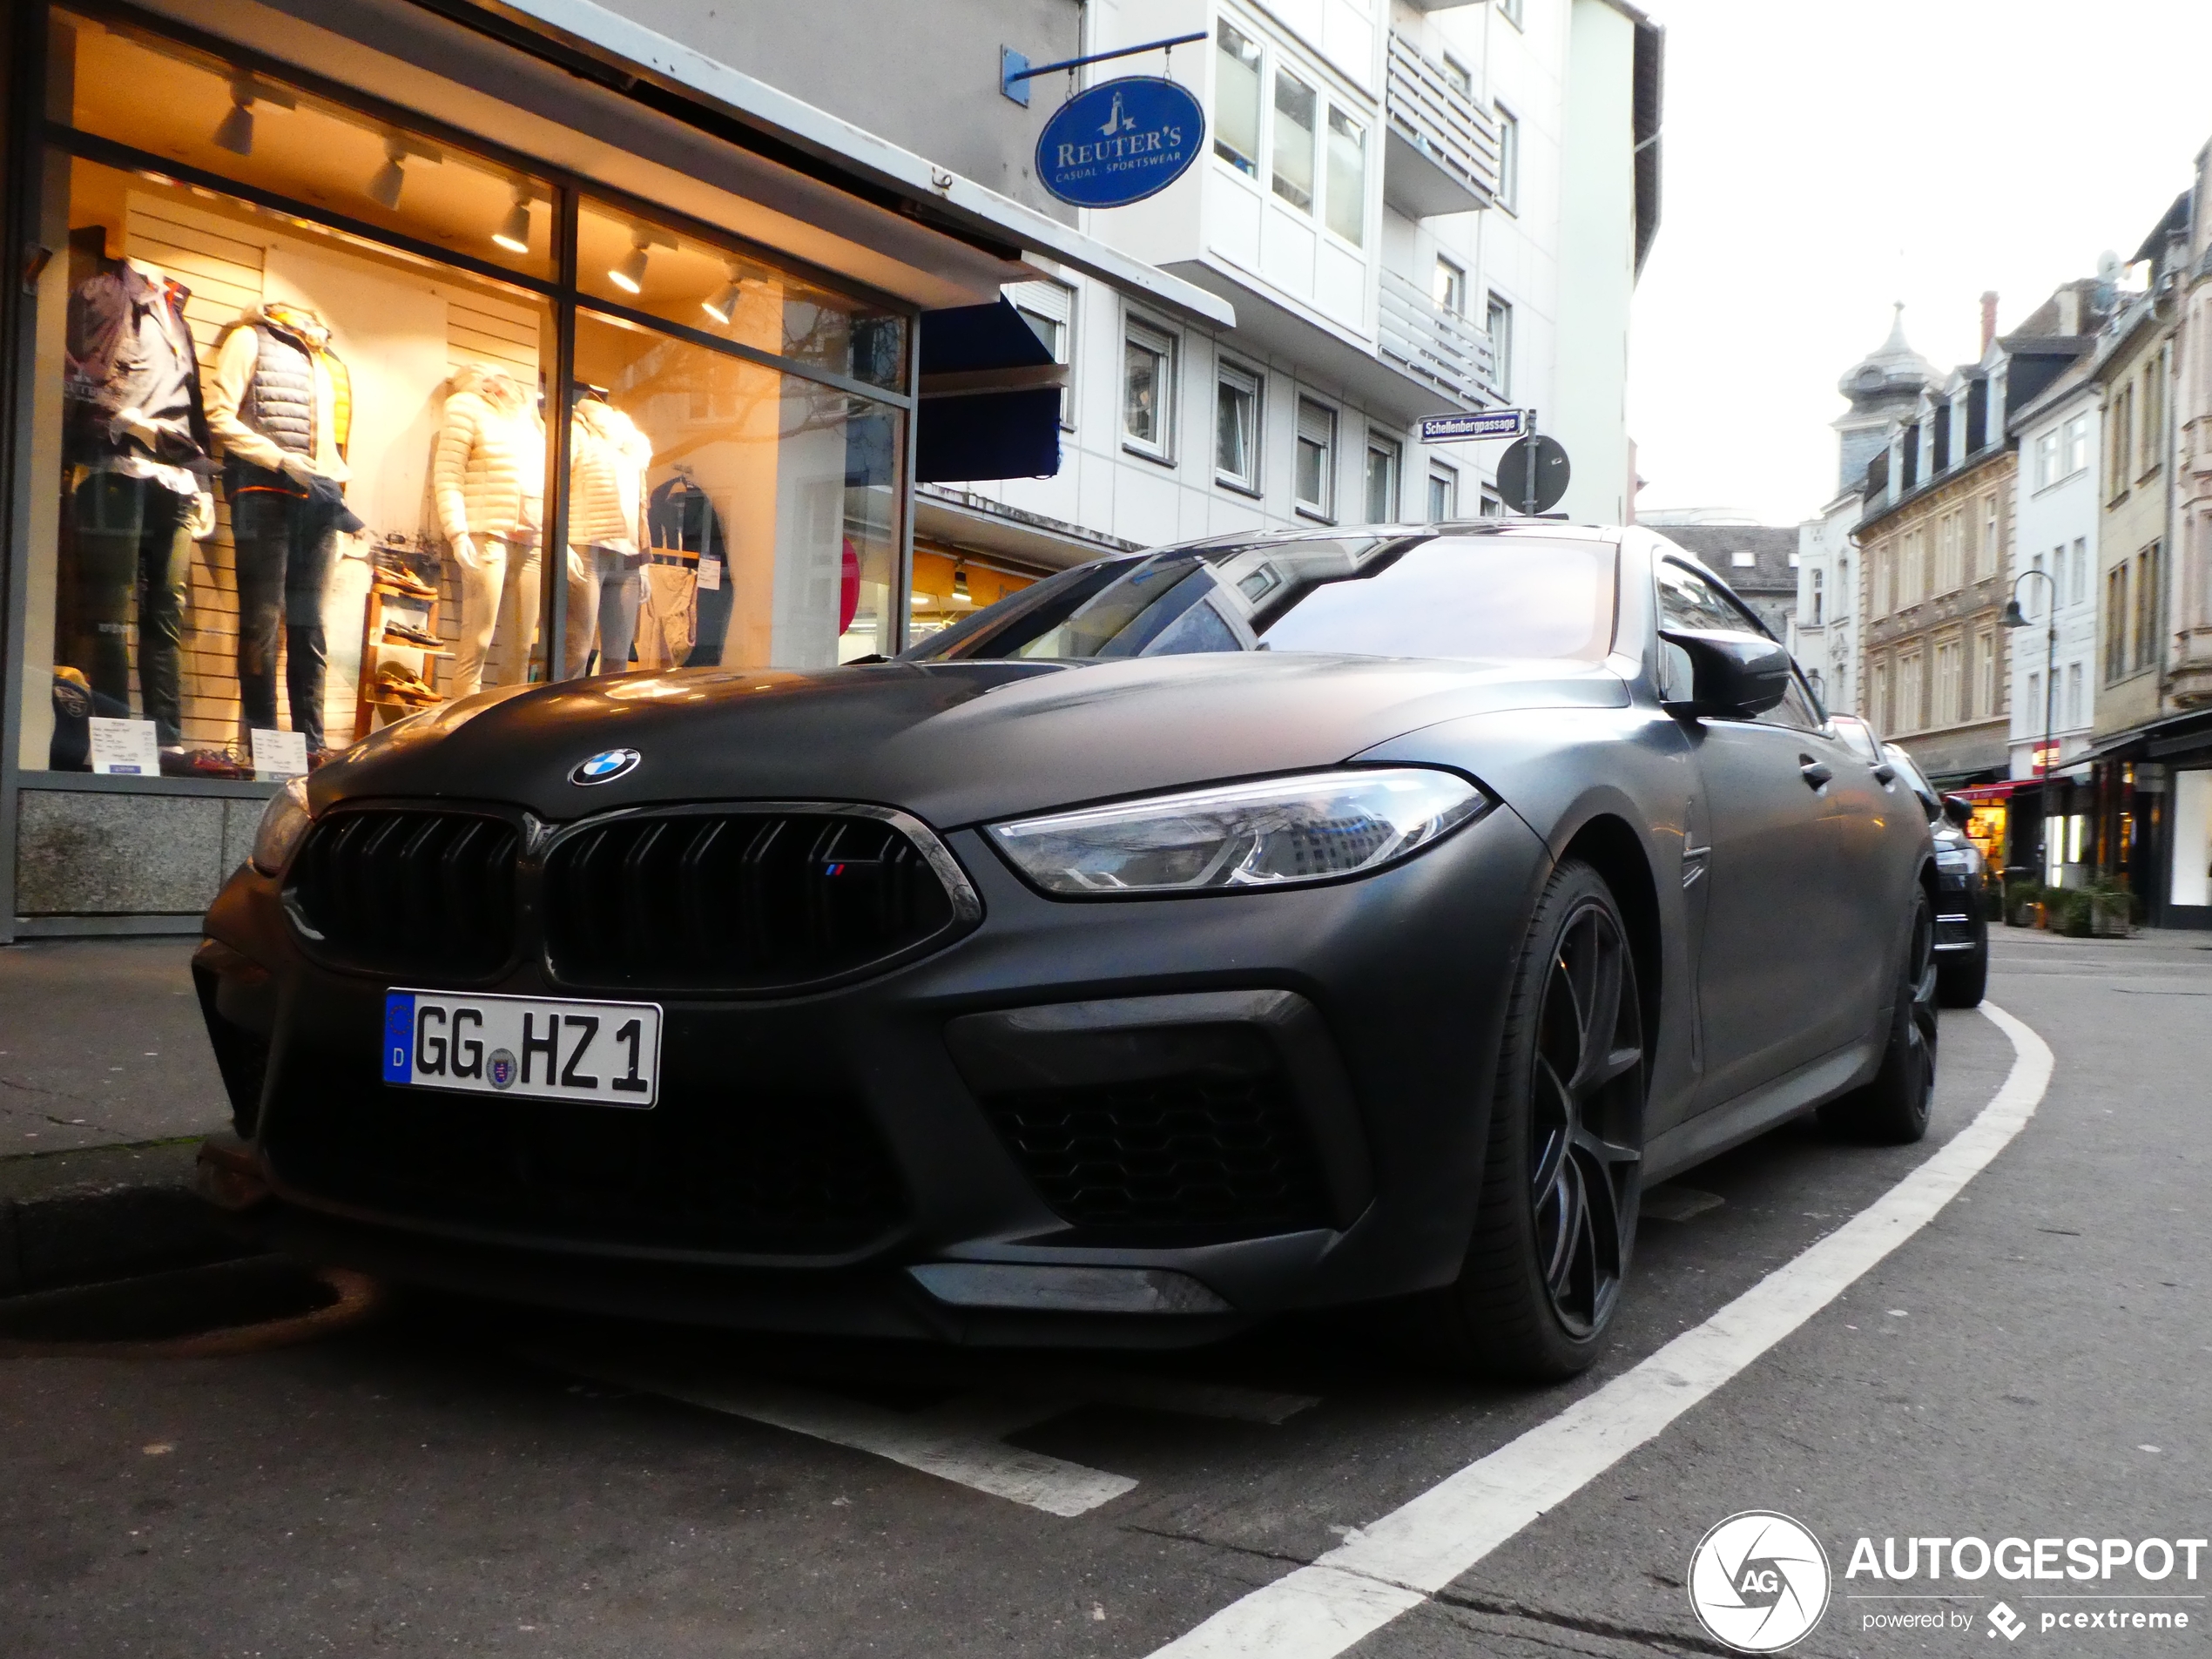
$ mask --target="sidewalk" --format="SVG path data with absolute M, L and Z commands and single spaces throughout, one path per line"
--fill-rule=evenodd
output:
M 172 939 L 30 942 L 0 949 L 0 1296 L 112 1277 L 232 1251 L 190 1187 L 198 1138 L 228 1126 L 229 1110 L 202 1025 L 187 967 L 194 941 Z

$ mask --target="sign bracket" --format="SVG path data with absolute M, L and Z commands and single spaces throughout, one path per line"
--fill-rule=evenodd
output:
M 1170 51 L 1174 46 L 1204 41 L 1211 37 L 1205 30 L 1032 66 L 1025 56 L 1008 47 L 1001 46 L 1001 93 L 1025 108 L 1030 104 L 1028 82 L 1037 77 L 1066 70 L 1072 76 L 1076 69 L 1093 64 L 1160 50 Z

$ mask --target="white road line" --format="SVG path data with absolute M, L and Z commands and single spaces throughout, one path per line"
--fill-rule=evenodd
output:
M 631 1366 L 609 1357 L 538 1350 L 529 1356 L 563 1372 L 670 1398 L 871 1453 L 979 1491 L 1063 1517 L 1078 1516 L 1135 1488 L 1137 1480 L 1004 1444 L 1001 1437 L 1061 1414 L 1070 1407 L 1067 1400 L 1015 1402 L 961 1397 L 928 1410 L 905 1414 L 806 1388 L 743 1378 Z
M 2051 1050 L 2028 1026 L 1986 1002 L 1981 1010 L 2010 1039 L 2017 1056 L 2003 1084 L 1974 1121 L 1874 1203 L 1697 1326 L 1550 1420 L 1439 1483 L 1310 1564 L 1244 1597 L 1151 1656 L 1161 1659 L 1330 1659 L 1421 1602 L 1648 1441 L 1772 1348 L 1921 1229 L 2022 1130 L 2044 1096 L 2054 1064 Z

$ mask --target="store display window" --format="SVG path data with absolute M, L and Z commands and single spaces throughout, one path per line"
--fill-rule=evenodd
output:
M 911 641 L 917 641 L 954 624 L 980 609 L 1034 583 L 1035 577 L 974 560 L 956 551 L 917 547 L 914 552 L 910 597 Z
M 32 496 L 19 763 L 24 768 L 265 779 L 310 768 L 388 723 L 489 687 L 635 667 L 821 665 L 896 651 L 903 642 L 902 548 L 913 317 L 698 226 L 673 224 L 376 105 L 114 15 L 51 13 L 48 111 L 59 126 L 43 169 L 33 324 L 33 463 L 55 486 Z

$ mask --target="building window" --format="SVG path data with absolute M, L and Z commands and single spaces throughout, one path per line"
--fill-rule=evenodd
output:
M 1458 516 L 1458 474 L 1455 469 L 1443 463 L 1432 463 L 1428 473 L 1426 513 L 1428 522 L 1434 523 L 1450 522 Z M 1485 516 L 1494 516 L 1501 510 L 1486 490 L 1484 501 Z
M 1817 627 L 1824 625 L 1824 572 L 1817 569 L 1810 572 L 1809 594 L 1810 625 Z
M 1260 487 L 1258 447 L 1261 381 L 1258 375 L 1225 361 L 1219 366 L 1217 377 L 1215 471 L 1217 482 L 1241 491 L 1258 494 Z
M 1523 0 L 1498 0 L 1498 10 L 1501 15 L 1517 30 L 1523 27 Z
M 1993 493 L 1983 497 L 1984 529 L 1979 554 L 1980 561 L 1977 574 L 1981 577 L 2000 573 L 2003 567 L 1999 538 L 1999 498 Z
M 1217 24 L 1214 154 L 1241 172 L 1256 179 L 1259 172 L 1262 68 L 1259 47 L 1225 20 Z
M 2048 486 L 2060 476 L 2060 433 L 2054 427 L 2037 435 L 2034 440 L 2031 487 L 2039 490 Z
M 2140 469 L 2144 477 L 2155 471 L 2160 464 L 2164 422 L 2164 372 L 2162 357 L 2155 358 L 2143 370 Z
M 2071 598 L 2076 604 L 2086 602 L 2089 597 L 2088 578 L 2089 560 L 2085 538 L 2078 538 L 2073 543 Z
M 1880 732 L 1886 735 L 1895 731 L 1892 676 L 1887 662 L 1877 662 L 1872 668 L 1872 685 L 1869 711 Z
M 1155 460 L 1170 461 L 1171 449 L 1176 347 L 1175 337 L 1131 319 L 1126 328 L 1124 354 L 1123 434 L 1125 447 Z
M 1946 593 L 1956 590 L 1963 584 L 1962 542 L 1965 531 L 1965 514 L 1963 509 L 1955 509 L 1943 516 L 1937 525 L 1937 563 L 1935 592 Z
M 2109 419 L 2109 456 L 2107 495 L 2114 499 L 2127 493 L 2133 460 L 2132 422 L 2134 392 L 2133 386 L 2122 388 L 2114 399 Z
M 1878 617 L 1889 615 L 1894 604 L 1894 543 L 1885 540 L 1875 548 L 1871 604 L 1871 614 Z
M 1071 368 L 1070 381 L 1060 389 L 1062 427 L 1073 428 L 1072 365 L 1071 349 L 1075 294 L 1069 286 L 1055 281 L 1034 281 L 1011 285 L 1003 292 L 1051 354 L 1055 362 Z
M 1737 550 L 1730 554 L 1730 567 L 1735 570 L 1756 570 L 1757 563 L 1757 555 L 1747 550 Z
M 1497 107 L 1499 141 L 1499 160 L 1497 206 L 1510 212 L 1517 213 L 1519 172 L 1521 152 L 1520 125 L 1517 116 L 1501 105 Z
M 2086 469 L 2090 463 L 2089 442 L 2089 415 L 2085 413 L 2073 417 L 2065 423 L 2060 432 L 2060 477 L 2070 477 Z
M 1510 303 L 1493 292 L 1487 296 L 1486 310 L 1486 329 L 1492 347 L 1492 387 L 1502 399 L 1512 398 L 1514 346 L 1514 308 Z
M 1300 513 L 1326 519 L 1332 513 L 1332 490 L 1337 418 L 1335 410 L 1311 398 L 1300 397 L 1298 405 L 1294 497 Z
M 1369 523 L 1386 524 L 1398 522 L 1402 449 L 1397 441 L 1372 434 L 1368 440 L 1365 477 L 1366 517 Z
M 1994 629 L 1985 629 L 1978 633 L 1976 644 L 1977 669 L 1975 691 L 1975 703 L 1984 718 L 1992 718 L 1999 712 L 1998 636 Z
M 2080 663 L 2068 665 L 2067 672 L 2066 709 L 2065 722 L 2068 727 L 2079 726 L 2083 721 L 2083 669 Z
M 1935 651 L 1935 705 L 1933 724 L 1939 726 L 1955 725 L 1962 719 L 1961 696 L 1963 686 L 1962 642 L 1955 639 L 1939 643 Z
M 1852 596 L 1849 560 L 1838 558 L 1836 569 L 1835 597 L 1838 608 L 1837 614 L 1838 622 L 1849 617 L 1852 610 Z
M 1918 650 L 1903 654 L 1898 661 L 1900 729 L 1910 732 L 1920 730 L 1925 724 L 1924 704 L 1925 684 L 1923 656 Z
M 1316 177 L 1315 158 L 1318 99 L 1314 91 L 1288 73 L 1278 71 L 1275 78 L 1273 106 L 1272 187 L 1275 195 L 1297 210 L 1309 213 L 1312 212 Z
M 1467 298 L 1467 283 L 1466 270 L 1450 259 L 1440 256 L 1437 259 L 1433 283 L 1433 299 L 1440 310 L 1457 315 L 1465 315 Z
M 2136 558 L 2135 636 L 2134 666 L 2140 670 L 2158 665 L 2161 642 L 2161 611 L 2164 579 L 2163 542 L 2155 542 Z
M 1472 73 L 1467 67 L 1447 51 L 1441 56 L 1441 63 L 1445 79 L 1449 85 L 1463 96 L 1472 97 L 1474 91 Z
M 1366 132 L 1363 125 L 1332 105 L 1328 111 L 1328 171 L 1325 205 L 1325 223 L 1332 232 L 1355 247 L 1363 245 L 1366 199 Z
M 2031 726 L 2031 735 L 2042 730 L 2047 716 L 2045 702 L 2042 673 L 2039 671 L 2032 671 L 2027 677 L 2027 698 L 2022 713 Z
M 2125 562 L 2107 572 L 2104 611 L 2104 676 L 2107 685 L 2121 679 L 2128 672 L 2130 662 L 2128 648 L 2130 608 L 2128 604 L 2130 568 Z

